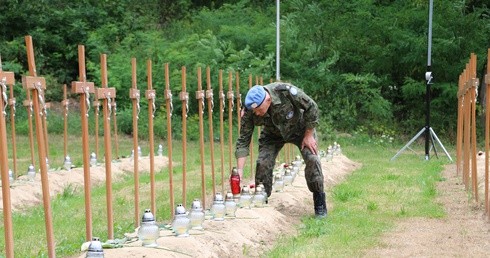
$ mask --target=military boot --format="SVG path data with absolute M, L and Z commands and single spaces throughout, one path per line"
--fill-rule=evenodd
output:
M 323 192 L 314 192 L 313 194 L 314 206 L 315 214 L 316 218 L 325 218 L 327 215 L 327 210 L 325 193 Z

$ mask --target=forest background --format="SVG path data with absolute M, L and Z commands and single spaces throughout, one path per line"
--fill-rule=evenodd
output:
M 138 59 L 138 86 L 140 90 L 146 90 L 146 59 L 153 60 L 153 86 L 157 91 L 157 107 L 162 106 L 164 85 L 163 64 L 169 62 L 171 75 L 171 89 L 175 96 L 181 89 L 181 67 L 186 65 L 188 92 L 197 88 L 196 67 L 210 66 L 213 76 L 212 82 L 216 97 L 218 68 L 224 70 L 225 92 L 227 88 L 226 76 L 229 71 L 240 72 L 242 95 L 248 88 L 248 75 L 262 76 L 265 84 L 276 77 L 276 1 L 248 0 L 75 0 L 0 0 L 0 53 L 4 70 L 15 72 L 17 81 L 28 72 L 24 36 L 29 34 L 33 37 L 38 75 L 48 80 L 47 101 L 61 101 L 63 97 L 62 85 L 78 80 L 78 44 L 85 45 L 88 80 L 100 85 L 100 54 L 107 53 L 109 86 L 117 89 L 117 97 L 119 130 L 128 134 L 132 133 L 131 103 L 128 95 L 131 84 L 131 57 Z M 428 36 L 428 0 L 359 0 L 355 1 L 335 0 L 281 0 L 281 79 L 298 85 L 316 100 L 322 111 L 321 130 L 325 136 L 334 131 L 348 132 L 362 131 L 372 135 L 408 139 L 424 126 Z M 431 124 L 441 138 L 455 142 L 456 129 L 458 77 L 465 67 L 471 53 L 477 54 L 480 86 L 484 84 L 490 24 L 487 0 L 434 0 L 432 63 L 434 78 L 431 95 Z M 17 108 L 17 132 L 27 134 L 28 130 L 25 108 Z M 56 114 L 48 126 L 51 133 L 63 132 L 62 118 L 57 119 Z M 174 101 L 176 138 L 180 137 L 180 101 Z M 197 139 L 199 134 L 197 123 L 188 123 L 190 139 Z M 22 103 L 26 93 L 20 85 L 14 89 L 17 103 Z M 164 109 L 158 109 L 155 120 L 164 124 Z M 79 134 L 79 124 L 70 122 L 70 133 Z M 158 137 L 165 138 L 164 125 L 154 129 Z M 147 123 L 140 123 L 140 137 L 145 137 Z M 484 103 L 485 94 L 483 86 L 479 91 L 478 102 Z M 478 105 L 478 116 L 482 117 L 482 107 Z M 190 108 L 197 109 L 197 104 L 191 101 Z M 191 115 L 188 119 L 197 121 L 197 115 Z M 146 119 L 146 112 L 141 112 L 140 119 Z M 142 100 L 143 110 L 147 104 Z

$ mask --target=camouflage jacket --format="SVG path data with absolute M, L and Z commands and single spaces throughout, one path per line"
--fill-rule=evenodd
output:
M 236 143 L 236 149 L 235 154 L 236 158 L 248 156 L 250 143 L 255 126 L 262 126 L 262 135 L 268 135 L 280 137 L 286 142 L 300 136 L 304 135 L 304 131 L 308 128 L 315 128 L 319 122 L 319 111 L 316 103 L 307 95 L 301 90 L 295 86 L 287 83 L 273 83 L 264 86 L 265 90 L 270 94 L 272 102 L 266 114 L 262 117 L 254 115 L 253 110 L 246 110 L 241 119 L 240 135 Z

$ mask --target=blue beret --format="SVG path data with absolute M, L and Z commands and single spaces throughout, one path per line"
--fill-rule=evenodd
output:
M 266 93 L 264 87 L 259 85 L 254 85 L 248 92 L 245 99 L 245 107 L 250 110 L 259 106 L 262 104 L 266 96 Z

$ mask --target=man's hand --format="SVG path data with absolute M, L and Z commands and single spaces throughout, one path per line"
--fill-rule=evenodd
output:
M 313 154 L 317 155 L 318 149 L 317 142 L 314 136 L 314 129 L 307 129 L 305 132 L 305 134 L 301 145 L 301 149 L 302 151 L 305 147 L 309 149 Z

